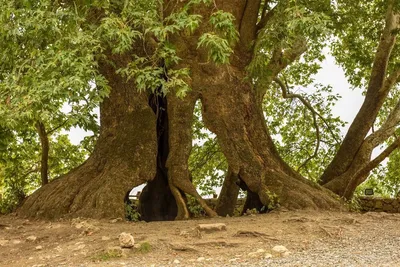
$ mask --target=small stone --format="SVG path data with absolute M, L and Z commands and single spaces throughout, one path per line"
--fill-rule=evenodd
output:
M 13 240 L 12 243 L 16 245 L 16 244 L 20 244 L 22 242 L 19 240 Z
M 280 254 L 287 252 L 288 250 L 285 246 L 279 245 L 275 246 L 272 248 L 272 251 Z
M 205 257 L 199 257 L 199 259 L 198 257 L 196 261 L 198 262 L 201 262 L 205 260 Z
M 74 223 L 76 229 L 81 229 L 85 231 L 83 232 L 95 232 L 101 229 L 98 228 L 100 227 L 97 227 L 85 221 L 81 221 L 83 222 L 73 222 L 73 225 Z
M 102 236 L 101 240 L 103 241 L 107 241 L 110 240 L 110 237 L 106 236 Z
M 4 246 L 8 244 L 9 242 L 9 240 L 1 239 L 0 240 L 0 246 Z
M 265 259 L 269 259 L 273 257 L 273 255 L 269 253 L 266 253 L 264 256 Z
M 87 246 L 84 244 L 79 244 L 79 245 L 73 248 L 72 250 L 74 251 L 78 251 L 83 249 Z
M 123 218 L 116 218 L 111 220 L 110 219 L 110 223 L 115 223 L 123 220 L 121 219 Z
M 286 257 L 290 255 L 290 253 L 291 252 L 287 251 L 281 254 L 283 255 L 281 256 Z
M 198 230 L 201 231 L 208 232 L 225 231 L 227 230 L 226 224 L 222 223 L 216 223 L 212 224 L 199 224 L 197 227 Z
M 179 235 L 181 236 L 188 237 L 190 236 L 190 233 L 188 231 L 182 230 L 184 231 L 181 231 Z
M 130 248 L 134 247 L 135 242 L 133 236 L 131 234 L 123 232 L 119 235 L 119 239 L 120 247 L 125 248 Z
M 180 261 L 177 259 L 176 259 L 172 262 L 175 264 L 180 264 Z
M 32 260 L 34 259 L 34 257 L 30 257 L 27 259 Z
M 257 258 L 261 256 L 260 253 L 254 252 L 250 252 L 248 255 L 248 257 L 253 258 Z
M 43 248 L 43 247 L 39 245 L 40 246 L 36 246 L 35 249 L 36 250 L 42 250 Z
M 32 235 L 30 237 L 29 235 L 26 239 L 27 241 L 32 242 L 36 241 L 37 237 Z
M 247 255 L 251 258 L 258 258 L 262 256 L 266 251 L 263 249 L 259 249 L 255 252 L 251 252 Z

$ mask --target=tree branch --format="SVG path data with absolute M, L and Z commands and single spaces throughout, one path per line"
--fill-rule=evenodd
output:
M 316 144 L 315 148 L 314 153 L 301 164 L 297 169 L 297 171 L 298 171 L 306 165 L 309 161 L 317 156 L 320 145 L 320 131 L 319 127 L 317 123 L 317 113 L 310 103 L 302 96 L 298 94 L 292 94 L 288 92 L 288 88 L 287 87 L 279 78 L 275 78 L 274 80 L 280 87 L 282 91 L 282 94 L 283 98 L 288 98 L 292 99 L 296 98 L 302 102 L 304 106 L 308 108 L 311 112 L 313 119 L 313 124 L 316 131 Z
M 344 195 L 347 196 L 351 196 L 354 191 L 353 187 L 354 189 L 360 182 L 361 178 L 366 176 L 384 160 L 396 149 L 400 146 L 400 138 L 399 136 L 396 140 L 381 153 L 374 159 L 368 163 L 358 171 L 356 173 L 353 177 L 352 179 L 347 186 Z
M 307 42 L 305 38 L 299 36 L 295 41 L 292 48 L 285 51 L 282 51 L 281 47 L 275 48 L 272 54 L 272 57 L 266 68 L 268 71 L 268 76 L 263 78 L 263 83 L 264 83 L 262 87 L 257 87 L 257 95 L 259 99 L 262 99 L 267 89 L 277 75 L 290 64 L 300 57 L 307 49 Z
M 253 44 L 253 43 L 256 38 L 257 27 L 257 23 L 258 15 L 261 3 L 261 0 L 252 0 L 250 1 L 246 1 L 246 4 L 243 15 L 241 19 L 240 28 L 239 30 L 240 34 L 240 41 L 242 45 L 244 45 L 245 49 L 249 49 Z
M 325 184 L 346 172 L 350 167 L 362 145 L 376 118 L 378 113 L 382 106 L 389 92 L 391 80 L 385 78 L 387 74 L 387 69 L 389 61 L 396 39 L 396 30 L 400 27 L 399 14 L 394 14 L 394 0 L 389 0 L 385 21 L 386 21 L 377 49 L 373 63 L 365 99 L 360 109 L 352 123 L 336 155 L 323 174 L 321 178 L 321 185 Z
M 382 126 L 377 130 L 367 137 L 365 141 L 375 147 L 384 142 L 388 138 L 393 135 L 397 125 L 400 123 L 400 99 L 391 112 Z M 390 90 L 395 84 L 398 80 L 400 76 L 400 68 L 393 72 L 385 81 L 384 90 Z
M 54 128 L 48 131 L 47 134 L 48 135 L 50 135 L 57 130 L 63 126 L 67 123 L 69 119 L 64 120 L 61 124 L 60 124 Z
M 256 26 L 257 30 L 257 33 L 263 29 L 273 17 L 275 15 L 277 7 L 277 4 L 275 7 L 268 11 L 267 6 L 268 8 L 268 0 L 266 0 L 264 5 L 260 21 L 258 22 Z

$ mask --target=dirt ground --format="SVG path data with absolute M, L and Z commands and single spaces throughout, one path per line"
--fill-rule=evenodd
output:
M 299 211 L 275 211 L 267 214 L 227 218 L 220 218 L 167 222 L 128 222 L 120 220 L 95 220 L 79 218 L 74 220 L 44 221 L 25 220 L 11 215 L 0 217 L 0 266 L 185 266 L 400 266 L 400 214 L 331 212 Z M 121 249 L 118 236 L 123 232 L 131 233 L 135 240 L 135 247 Z M 226 224 L 226 230 L 207 233 L 197 229 L 198 224 L 210 224 L 221 223 Z M 273 251 L 275 246 L 284 246 L 280 252 Z

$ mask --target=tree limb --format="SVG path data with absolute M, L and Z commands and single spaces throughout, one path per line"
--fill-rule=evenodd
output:
M 315 148 L 314 153 L 301 164 L 297 169 L 297 171 L 298 171 L 306 165 L 309 161 L 317 156 L 320 145 L 320 130 L 317 121 L 317 113 L 316 111 L 308 101 L 302 96 L 298 94 L 293 94 L 289 93 L 287 87 L 279 78 L 275 78 L 274 80 L 280 87 L 282 91 L 282 94 L 283 98 L 288 98 L 292 99 L 296 98 L 302 102 L 304 106 L 308 108 L 311 112 L 313 119 L 313 124 L 316 131 L 316 144 Z
M 388 116 L 386 120 L 380 128 L 367 137 L 365 141 L 375 147 L 384 142 L 388 138 L 393 135 L 397 125 L 400 123 L 400 99 Z M 385 90 L 390 90 L 394 86 L 396 82 L 400 77 L 400 68 L 393 72 L 386 80 L 384 86 Z
M 244 45 L 245 49 L 249 49 L 252 45 L 254 41 L 256 38 L 257 27 L 257 23 L 258 15 L 261 3 L 261 0 L 253 0 L 249 1 L 246 1 L 246 5 L 243 14 L 240 25 L 239 34 L 240 32 L 240 41 L 242 45 Z
M 268 75 L 262 79 L 264 83 L 262 87 L 257 87 L 257 95 L 260 100 L 263 98 L 267 89 L 277 75 L 283 70 L 290 64 L 300 57 L 307 49 L 307 42 L 305 38 L 300 35 L 294 42 L 293 47 L 282 52 L 282 48 L 280 47 L 275 48 L 272 54 L 272 58 L 271 59 L 266 67 L 268 71 Z
M 368 163 L 358 171 L 357 172 L 353 177 L 347 186 L 344 194 L 345 196 L 352 195 L 353 192 L 355 187 L 360 183 L 360 179 L 365 176 L 366 176 L 384 160 L 396 149 L 400 146 L 400 137 L 398 137 L 395 141 L 382 152 L 374 159 Z
M 275 15 L 278 4 L 275 7 L 268 11 L 267 6 L 268 8 L 268 0 L 266 0 L 264 5 L 260 21 L 258 22 L 256 26 L 257 30 L 257 33 L 263 29 L 273 17 Z
M 321 184 L 323 185 L 338 177 L 347 171 L 350 167 L 363 143 L 375 120 L 388 94 L 390 87 L 391 80 L 385 78 L 387 74 L 387 69 L 389 61 L 396 39 L 396 30 L 400 27 L 399 14 L 394 14 L 394 0 L 389 0 L 385 21 L 386 21 L 377 49 L 373 63 L 365 99 L 360 109 L 352 123 L 336 155 L 323 174 L 321 178 Z

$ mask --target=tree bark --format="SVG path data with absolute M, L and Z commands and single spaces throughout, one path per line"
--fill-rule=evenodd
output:
M 216 211 L 219 216 L 225 216 L 229 215 L 230 216 L 234 215 L 234 212 L 236 205 L 240 187 L 238 185 L 239 179 L 238 175 L 233 172 L 229 167 L 225 178 L 223 184 L 216 206 Z
M 249 43 L 249 35 L 245 34 L 246 40 L 240 40 L 231 59 L 231 65 L 216 65 L 208 60 L 207 50 L 197 48 L 197 40 L 200 34 L 210 30 L 210 25 L 202 24 L 194 35 L 188 36 L 183 34 L 171 36 L 170 42 L 174 44 L 177 50 L 177 55 L 183 60 L 175 68 L 181 68 L 188 67 L 191 71 L 191 78 L 189 82 L 192 88 L 191 96 L 196 98 L 190 100 L 193 104 L 199 96 L 202 103 L 203 120 L 207 128 L 217 135 L 217 139 L 232 171 L 241 178 L 251 192 L 255 193 L 264 206 L 268 206 L 270 199 L 275 193 L 280 199 L 281 205 L 291 208 L 338 208 L 340 205 L 331 192 L 305 179 L 289 167 L 280 157 L 269 134 L 259 100 L 259 96 L 247 78 L 246 69 L 252 58 L 252 47 L 244 47 L 241 43 Z M 252 15 L 257 16 L 257 12 L 250 8 L 245 12 L 248 1 L 227 1 L 222 0 L 214 2 L 218 7 L 233 14 L 236 18 L 235 24 L 242 33 L 253 18 L 248 10 L 253 10 Z M 176 146 L 174 154 L 180 156 L 182 172 L 187 172 L 188 152 L 191 146 L 187 142 L 187 146 Z M 207 21 L 213 7 L 202 7 L 197 10 Z M 277 68 L 276 75 L 285 65 L 273 66 Z M 184 128 L 189 126 L 181 124 L 180 131 Z M 300 51 L 304 51 L 303 47 Z
M 93 153 L 85 163 L 63 176 L 42 187 L 29 196 L 18 211 L 18 215 L 33 217 L 56 218 L 63 216 L 79 216 L 100 218 L 125 217 L 124 200 L 125 194 L 134 187 L 153 179 L 156 174 L 157 139 L 156 132 L 156 116 L 148 104 L 148 95 L 144 93 L 138 93 L 133 85 L 115 73 L 115 68 L 101 61 L 99 65 L 99 71 L 108 81 L 111 88 L 109 96 L 105 98 L 100 108 L 100 116 L 101 122 L 100 135 Z M 109 60 L 122 66 L 124 58 L 110 56 Z
M 357 154 L 364 142 L 365 138 L 376 120 L 377 115 L 383 104 L 390 90 L 393 86 L 393 80 L 391 76 L 395 76 L 397 71 L 387 78 L 387 70 L 391 53 L 396 41 L 396 30 L 400 25 L 399 19 L 400 15 L 395 13 L 394 1 L 388 1 L 388 5 L 385 22 L 386 22 L 377 48 L 367 89 L 365 99 L 360 109 L 350 127 L 336 155 L 321 177 L 321 184 L 326 185 L 336 178 L 340 180 L 353 164 L 356 158 Z M 339 182 L 345 186 L 345 182 Z
M 49 149 L 49 142 L 48 137 L 45 126 L 42 122 L 38 121 L 36 124 L 36 128 L 40 138 L 41 148 L 41 170 L 40 168 L 41 176 L 41 185 L 43 186 L 47 184 L 48 184 L 48 169 Z

